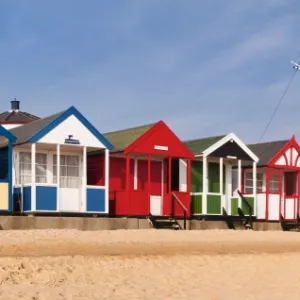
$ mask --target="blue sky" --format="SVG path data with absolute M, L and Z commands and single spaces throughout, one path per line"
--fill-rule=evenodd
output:
M 290 60 L 296 60 L 300 53 L 299 23 L 300 19 L 300 0 L 210 0 L 204 1 L 194 0 L 117 0 L 111 1 L 89 0 L 85 1 L 75 0 L 1 0 L 0 5 L 0 95 L 1 111 L 7 110 L 11 99 L 15 97 L 21 101 L 21 109 L 40 116 L 45 116 L 74 105 L 101 131 L 105 132 L 148 123 L 163 119 L 182 139 L 195 138 L 234 132 L 247 142 L 257 142 L 293 71 Z M 289 138 L 294 132 L 300 141 L 300 72 L 298 73 L 264 140 Z

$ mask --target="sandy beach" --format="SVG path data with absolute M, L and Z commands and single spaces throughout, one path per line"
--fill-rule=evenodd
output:
M 300 299 L 300 233 L 286 232 L 222 231 L 218 230 L 204 231 L 179 231 L 131 230 L 88 232 L 69 230 L 37 230 L 35 231 L 0 231 L 0 299 L 121 299 L 229 299 Z

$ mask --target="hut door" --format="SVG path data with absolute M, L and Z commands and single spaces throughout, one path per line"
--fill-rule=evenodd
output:
M 59 189 L 60 187 L 59 196 L 59 210 L 63 212 L 79 212 L 81 208 L 80 197 L 81 186 L 80 175 L 80 157 L 75 155 L 60 155 L 60 184 Z M 54 162 L 56 162 L 56 154 L 54 157 Z M 54 175 L 56 171 L 56 165 L 55 170 Z
M 152 161 L 151 164 L 151 173 L 150 194 L 150 213 L 153 215 L 162 215 L 163 213 L 163 162 L 161 161 Z
M 297 172 L 284 172 L 284 177 L 283 175 L 284 180 L 283 185 L 283 193 L 281 209 L 281 213 L 285 219 L 289 219 L 292 220 L 296 219 L 297 211 L 297 206 L 298 192 L 297 188 L 298 184 L 297 185 L 298 179 Z

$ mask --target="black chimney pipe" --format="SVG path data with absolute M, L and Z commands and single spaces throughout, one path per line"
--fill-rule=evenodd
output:
M 15 99 L 11 101 L 11 109 L 14 110 L 19 110 L 20 108 L 20 101 L 16 100 L 16 98 L 13 98 Z

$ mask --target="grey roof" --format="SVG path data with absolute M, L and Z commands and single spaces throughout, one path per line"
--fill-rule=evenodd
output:
M 60 115 L 64 112 L 60 112 L 38 120 L 25 124 L 15 128 L 9 130 L 17 139 L 14 145 L 26 143 L 33 136 L 54 120 Z
M 216 136 L 198 139 L 192 140 L 184 141 L 184 143 L 195 155 L 200 154 L 211 146 L 216 143 L 220 140 L 226 136 L 227 135 L 219 135 L 221 136 Z
M 274 141 L 262 143 L 253 144 L 247 145 L 250 149 L 252 151 L 256 154 L 259 158 L 258 166 L 266 166 L 271 159 L 282 149 L 285 144 L 289 142 L 289 140 L 282 140 L 278 141 Z

